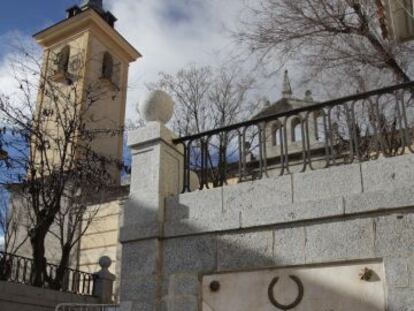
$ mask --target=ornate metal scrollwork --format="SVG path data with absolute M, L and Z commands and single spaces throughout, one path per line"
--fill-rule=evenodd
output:
M 274 288 L 279 279 L 279 277 L 277 277 L 273 278 L 268 288 L 268 295 L 269 299 L 273 305 L 279 309 L 284 310 L 289 310 L 294 308 L 300 304 L 303 298 L 304 294 L 304 289 L 303 284 L 299 278 L 297 276 L 293 275 L 289 275 L 290 278 L 297 284 L 298 290 L 298 295 L 297 297 L 291 304 L 285 305 L 282 304 L 277 301 L 274 295 Z

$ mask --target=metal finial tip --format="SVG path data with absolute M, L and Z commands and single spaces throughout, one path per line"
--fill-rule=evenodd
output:
M 97 9 L 103 10 L 103 0 L 83 0 L 81 6 L 82 7 L 89 7 Z

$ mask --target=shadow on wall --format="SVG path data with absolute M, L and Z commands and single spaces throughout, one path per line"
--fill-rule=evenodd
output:
M 306 261 L 303 257 L 305 244 L 297 244 L 297 240 L 306 242 L 304 230 L 309 225 L 304 224 L 291 228 L 271 227 L 241 230 L 235 227 L 234 231 L 193 234 L 200 231 L 189 218 L 189 207 L 185 205 L 174 206 L 174 216 L 167 221 L 179 223 L 182 232 L 189 232 L 180 236 L 161 239 L 160 248 L 161 255 L 155 255 L 158 248 L 153 239 L 125 243 L 123 249 L 123 257 L 128 262 L 122 261 L 121 301 L 129 304 L 129 309 L 134 311 L 146 306 L 150 306 L 157 297 L 162 297 L 162 302 L 168 306 L 168 310 L 196 310 L 201 296 L 203 301 L 203 311 L 242 311 L 246 310 L 269 311 L 278 309 L 271 301 L 271 296 L 284 306 L 290 305 L 299 297 L 299 303 L 283 310 L 354 311 L 385 311 L 384 290 L 385 281 L 383 263 L 379 260 L 367 260 L 359 262 L 335 263 L 316 263 L 305 266 Z M 135 226 L 136 231 L 154 230 L 148 223 L 156 223 L 159 216 L 145 207 L 145 200 L 131 199 L 126 210 L 135 212 L 126 212 L 125 225 L 132 219 L 141 219 L 143 227 Z M 215 290 L 212 282 L 219 280 L 219 290 Z M 223 213 L 223 220 L 238 223 L 238 219 L 226 219 Z M 335 220 L 326 220 L 327 225 L 335 225 Z M 160 289 L 156 284 L 160 275 L 162 279 Z M 275 249 L 275 243 L 283 244 L 278 246 L 279 251 Z M 303 298 L 299 292 L 303 285 Z M 293 258 L 290 262 L 286 260 L 286 256 Z M 244 272 L 239 274 L 229 273 L 235 271 Z M 303 234 L 303 240 L 295 236 Z M 274 286 L 268 291 L 273 280 Z M 299 278 L 300 286 L 294 278 Z M 280 278 L 274 283 L 275 277 Z M 189 308 L 194 304 L 194 309 Z

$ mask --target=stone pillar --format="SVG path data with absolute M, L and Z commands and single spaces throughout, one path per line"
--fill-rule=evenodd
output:
M 113 302 L 113 286 L 116 276 L 108 271 L 112 263 L 112 261 L 108 256 L 104 256 L 99 259 L 99 263 L 101 270 L 94 274 L 94 278 L 93 295 L 94 296 L 99 298 L 100 303 L 104 304 L 108 304 Z
M 178 194 L 182 187 L 183 155 L 172 142 L 174 134 L 163 125 L 170 119 L 172 112 L 172 102 L 167 94 L 157 91 L 140 107 L 142 115 L 147 122 L 146 126 L 131 133 L 128 138 L 128 144 L 132 152 L 132 167 L 130 191 L 130 196 L 124 207 L 123 225 L 121 229 L 120 238 L 122 244 L 121 299 L 121 311 L 128 311 L 159 310 L 162 293 L 162 243 L 165 199 L 169 196 Z

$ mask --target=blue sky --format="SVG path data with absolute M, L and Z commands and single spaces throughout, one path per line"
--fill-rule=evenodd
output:
M 16 0 L 12 1 L 8 0 L 4 0 L 1 5 L 2 7 L 0 11 L 0 34 L 4 34 L 13 31 L 19 31 L 26 34 L 31 35 L 54 22 L 57 22 L 65 17 L 65 10 L 77 1 L 71 0 Z
M 0 35 L 8 32 L 17 30 L 27 34 L 33 34 L 47 26 L 64 18 L 65 16 L 65 10 L 75 4 L 79 4 L 81 0 L 22 0 L 20 1 L 16 0 L 12 1 L 8 0 L 4 0 L 0 14 Z M 165 2 L 162 12 L 165 18 L 175 23 L 180 23 L 191 19 L 191 12 L 185 9 L 187 5 L 191 0 L 177 0 L 177 4 L 174 4 L 174 0 L 170 0 Z M 202 10 L 202 2 L 195 2 Z

